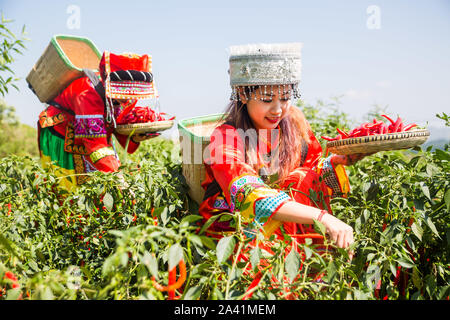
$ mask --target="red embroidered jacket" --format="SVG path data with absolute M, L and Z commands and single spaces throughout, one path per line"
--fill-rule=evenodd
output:
M 53 100 L 59 105 L 73 112 L 73 113 L 62 111 L 57 107 L 50 105 L 44 112 L 47 119 L 61 113 L 64 113 L 64 121 L 54 125 L 53 128 L 64 137 L 66 137 L 70 124 L 73 124 L 74 144 L 87 155 L 86 159 L 98 170 L 105 172 L 112 172 L 118 170 L 120 163 L 114 152 L 111 139 L 114 133 L 119 143 L 125 148 L 128 137 L 117 133 L 110 127 L 106 125 L 104 103 L 99 95 L 96 91 L 87 77 L 83 77 L 74 81 L 58 96 Z M 140 144 L 130 140 L 127 152 L 134 153 Z M 121 107 L 117 107 L 114 111 L 114 116 L 117 117 Z M 40 120 L 43 118 L 41 113 Z

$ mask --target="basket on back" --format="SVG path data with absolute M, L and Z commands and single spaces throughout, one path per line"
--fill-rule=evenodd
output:
M 185 119 L 178 122 L 178 127 L 180 138 L 182 161 L 182 172 L 189 187 L 188 195 L 199 204 L 203 201 L 204 190 L 201 186 L 201 184 L 205 179 L 206 174 L 203 162 L 204 159 L 209 156 L 207 147 L 210 142 L 212 131 L 224 121 L 221 121 L 223 114 L 214 114 L 193 118 Z
M 42 55 L 35 64 L 26 79 L 31 89 L 37 96 L 41 102 L 45 103 L 50 101 L 63 91 L 72 81 L 84 76 L 82 69 L 98 70 L 101 54 L 94 44 L 88 39 L 83 37 L 63 35 L 54 35 L 52 39 Z

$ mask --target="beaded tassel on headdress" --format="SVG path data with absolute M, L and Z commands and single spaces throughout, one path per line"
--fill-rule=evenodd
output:
M 246 99 L 248 94 L 252 95 L 259 86 L 259 92 L 262 97 L 262 86 L 264 86 L 264 95 L 267 95 L 267 86 L 270 86 L 270 93 L 272 96 L 275 85 L 279 95 L 286 94 L 294 98 L 299 98 L 298 85 L 300 81 L 301 67 L 301 43 L 283 43 L 279 44 L 251 44 L 229 47 L 230 59 L 230 68 L 229 72 L 232 91 L 230 99 L 237 102 L 241 91 Z M 256 99 L 256 93 L 253 98 Z

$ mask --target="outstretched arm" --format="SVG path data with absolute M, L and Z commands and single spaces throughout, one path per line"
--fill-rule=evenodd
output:
M 314 219 L 324 223 L 327 232 L 330 236 L 331 240 L 335 242 L 338 247 L 346 248 L 354 242 L 353 235 L 353 228 L 332 215 L 326 213 L 321 216 L 323 210 L 310 206 L 305 205 L 294 201 L 288 201 L 281 206 L 273 216 L 272 219 L 284 222 L 294 222 L 300 224 L 313 224 Z

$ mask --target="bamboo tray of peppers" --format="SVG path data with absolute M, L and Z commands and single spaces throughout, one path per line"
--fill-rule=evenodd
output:
M 122 111 L 117 118 L 116 132 L 120 134 L 128 135 L 132 133 L 138 134 L 147 133 L 153 133 L 163 131 L 171 128 L 174 123 L 175 116 L 166 119 L 166 112 L 156 112 L 149 107 L 136 106 L 133 104 Z
M 418 126 L 414 123 L 405 125 L 400 117 L 395 121 L 386 115 L 380 115 L 389 121 L 388 123 L 375 119 L 371 122 L 364 123 L 348 132 L 338 128 L 336 129 L 339 134 L 333 138 L 326 136 L 321 137 L 328 141 L 327 146 L 328 151 L 335 154 L 343 155 L 363 153 L 363 154 L 372 153 L 383 151 L 407 149 L 423 144 L 429 138 L 430 132 L 426 129 L 413 129 Z

